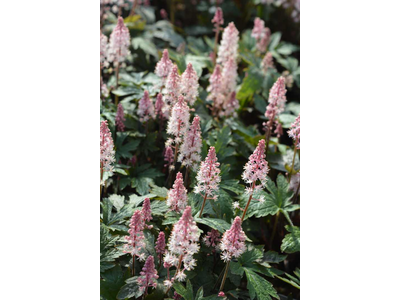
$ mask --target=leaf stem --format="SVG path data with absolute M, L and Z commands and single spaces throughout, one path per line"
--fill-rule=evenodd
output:
M 219 291 L 221 292 L 223 290 L 227 275 L 229 268 L 230 261 L 228 261 L 226 265 L 226 267 L 223 278 L 221 284 L 220 289 Z
M 278 219 L 279 219 L 280 211 L 278 211 L 275 217 L 275 220 L 272 233 L 270 241 L 270 250 L 272 247 L 272 243 L 275 236 L 276 231 L 277 227 Z
M 200 218 L 202 216 L 203 210 L 204 209 L 207 198 L 207 193 L 205 193 L 201 209 L 199 216 Z
M 289 175 L 288 181 L 290 184 L 291 177 L 294 167 L 295 159 L 297 151 L 297 137 L 296 140 L 294 148 L 294 153 L 291 167 Z
M 250 195 L 246 206 L 242 216 L 241 221 L 243 222 L 245 215 L 247 211 L 253 195 L 255 184 L 255 182 L 253 182 L 252 185 L 252 190 Z

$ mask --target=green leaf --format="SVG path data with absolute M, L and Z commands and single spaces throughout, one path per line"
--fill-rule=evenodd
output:
M 153 194 L 148 194 L 141 196 L 137 196 L 136 194 L 132 194 L 129 198 L 129 203 L 133 205 L 133 207 L 137 207 L 143 202 L 145 198 L 150 198 L 150 199 L 155 197 L 157 195 Z
M 114 194 L 112 195 L 110 195 L 108 199 L 113 205 L 116 209 L 118 212 L 124 205 L 124 201 L 125 197 L 120 195 Z
M 187 279 L 186 289 L 180 282 L 175 282 L 173 286 L 173 287 L 178 294 L 182 296 L 185 300 L 192 300 L 194 299 L 193 294 L 193 289 L 189 279 L 188 281 Z
M 259 90 L 260 90 L 263 80 L 263 75 L 258 68 L 254 67 L 251 67 L 248 72 L 248 76 L 244 78 L 243 82 L 239 91 L 237 95 L 237 98 L 240 102 L 242 108 L 250 98 L 254 96 L 252 95 Z
M 112 205 L 111 201 L 107 198 L 104 198 L 102 203 L 101 204 L 103 213 L 102 217 L 103 223 L 107 225 L 108 224 L 110 219 L 111 219 Z
M 121 287 L 124 283 L 124 275 L 119 265 L 116 265 L 116 266 L 102 274 L 102 278 L 100 281 L 100 294 L 103 299 L 108 300 L 115 300 L 119 291 Z
M 254 215 L 258 218 L 263 217 L 269 215 L 274 215 L 278 213 L 278 211 L 284 211 L 293 209 L 293 205 L 291 201 L 292 195 L 293 197 L 293 192 L 289 190 L 289 184 L 286 179 L 282 174 L 279 174 L 277 178 L 277 185 L 270 179 L 267 180 L 266 188 L 270 193 L 261 192 L 254 196 L 256 199 L 264 196 L 265 200 L 262 204 L 260 201 L 252 200 L 245 218 L 246 219 Z M 247 202 L 248 196 L 244 195 L 242 198 L 242 203 Z
M 195 217 L 194 219 L 196 223 L 198 223 L 206 225 L 214 229 L 219 231 L 219 232 L 223 233 L 230 228 L 230 224 L 225 221 L 221 219 L 209 218 L 201 218 Z
M 121 288 L 117 296 L 117 299 L 123 300 L 124 299 L 133 297 L 136 298 L 140 297 L 140 296 L 145 292 L 140 290 L 137 281 L 138 276 L 137 276 L 127 279 L 126 282 L 126 284 Z
M 143 37 L 136 37 L 132 39 L 132 46 L 135 50 L 140 48 L 141 49 L 147 54 L 149 54 L 158 59 L 158 52 L 156 46 L 152 41 L 148 39 L 144 39 Z
M 282 255 L 274 251 L 269 251 L 265 253 L 264 254 L 263 261 L 269 263 L 278 263 L 283 261 L 286 259 L 287 255 Z
M 257 299 L 262 300 L 269 300 L 273 299 L 271 297 L 278 299 L 279 299 L 279 297 L 276 291 L 273 287 L 272 284 L 251 270 L 247 268 L 243 268 L 246 274 L 247 280 L 247 287 L 249 291 L 251 299 L 255 299 L 257 296 Z
M 279 43 L 282 35 L 281 32 L 276 32 L 272 34 L 270 38 L 270 41 L 268 49 L 270 51 L 275 49 Z
M 151 209 L 152 215 L 159 216 L 165 216 L 166 212 L 168 211 L 168 207 L 166 201 L 152 200 L 151 203 Z
M 285 235 L 284 239 L 282 240 L 281 249 L 282 252 L 290 253 L 294 253 L 300 251 L 300 228 L 296 226 L 292 226 L 286 225 L 285 227 L 289 232 L 289 233 Z

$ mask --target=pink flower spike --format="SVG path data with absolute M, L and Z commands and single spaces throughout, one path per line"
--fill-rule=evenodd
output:
M 198 81 L 199 79 L 196 72 L 193 68 L 192 64 L 190 62 L 187 66 L 186 70 L 184 72 L 181 77 L 181 88 L 180 93 L 184 95 L 185 96 L 185 100 L 187 101 L 189 105 L 193 105 L 195 102 L 199 94 L 198 91 L 199 85 Z
M 196 261 L 192 256 L 199 251 L 199 242 L 200 232 L 191 214 L 191 207 L 187 206 L 183 213 L 182 217 L 180 219 L 173 227 L 171 235 L 168 244 L 168 251 L 164 258 L 165 264 L 177 267 L 180 265 L 179 260 L 182 264 L 184 269 L 177 270 L 175 277 L 170 281 L 172 282 L 176 279 L 180 281 L 184 280 L 186 276 L 183 270 L 191 270 L 196 266 Z
M 171 116 L 168 122 L 167 129 L 167 133 L 175 137 L 174 142 L 177 144 L 181 144 L 182 138 L 186 131 L 189 125 L 189 119 L 190 117 L 189 108 L 182 95 L 180 95 L 177 103 L 173 106 Z
M 181 83 L 181 79 L 178 72 L 178 66 L 174 65 L 168 75 L 166 83 L 166 91 L 167 89 L 166 101 L 168 105 L 174 105 L 178 100 L 178 96 L 180 95 Z
M 214 23 L 214 27 L 216 27 L 216 28 L 222 25 L 223 25 L 224 21 L 223 16 L 223 12 L 221 8 L 219 7 L 216 8 L 215 14 L 211 22 Z
M 168 75 L 170 72 L 173 66 L 173 64 L 171 60 L 169 58 L 169 54 L 167 49 L 164 49 L 163 52 L 161 60 L 157 63 L 155 70 L 155 74 L 160 77 L 161 77 L 163 82 L 164 84 L 166 80 Z
M 145 198 L 143 204 L 142 210 L 144 221 L 148 222 L 152 220 L 151 211 L 150 200 L 149 198 Z
M 169 108 L 166 104 L 163 99 L 163 96 L 160 92 L 157 96 L 156 102 L 155 105 L 155 112 L 159 119 L 168 119 L 169 109 Z
M 203 237 L 203 240 L 207 247 L 211 247 L 214 248 L 214 252 L 217 247 L 217 245 L 220 241 L 220 234 L 218 230 L 212 229 L 211 231 L 207 232 L 206 236 Z
M 197 169 L 198 164 L 201 159 L 200 153 L 201 153 L 202 142 L 201 133 L 200 123 L 200 119 L 197 115 L 193 120 L 192 124 L 189 129 L 185 134 L 183 143 L 179 150 L 180 152 L 178 159 L 179 162 L 182 162 L 182 165 L 192 168 L 193 170 Z
M 123 18 L 119 16 L 118 18 L 118 22 L 116 26 L 110 36 L 109 50 L 108 55 L 108 62 L 123 62 L 129 53 L 130 37 L 129 29 L 125 26 Z
M 102 121 L 100 127 L 100 166 L 103 171 L 107 171 L 108 172 L 113 173 L 113 167 L 112 165 L 115 161 L 115 156 L 114 145 L 110 130 L 109 130 L 107 121 Z M 104 182 L 100 183 L 104 185 Z
M 182 174 L 181 172 L 178 172 L 172 189 L 168 192 L 167 206 L 171 208 L 170 209 L 179 213 L 183 211 L 185 208 L 187 204 L 187 191 L 184 185 Z
M 168 19 L 168 14 L 166 10 L 165 9 L 161 9 L 160 12 L 161 17 L 164 19 Z
M 284 109 L 286 101 L 286 96 L 285 80 L 282 76 L 278 78 L 278 79 L 274 84 L 270 91 L 268 101 L 269 103 L 266 110 L 265 115 L 268 119 L 273 121 L 278 115 L 284 111 Z
M 272 54 L 271 52 L 267 52 L 262 61 L 261 66 L 262 70 L 266 73 L 267 73 L 268 69 L 273 69 L 274 67 Z
M 223 116 L 235 116 L 237 115 L 236 110 L 240 107 L 239 102 L 236 98 L 236 92 L 232 92 L 228 98 L 227 99 L 224 106 L 224 110 L 222 113 Z
M 217 64 L 218 63 L 220 63 L 224 65 L 231 57 L 236 61 L 238 54 L 238 49 L 239 33 L 235 26 L 233 22 L 231 22 L 225 29 L 222 35 L 221 45 L 220 46 L 218 50 Z
M 161 231 L 158 236 L 156 243 L 155 248 L 156 253 L 161 256 L 165 253 L 166 244 L 165 243 L 165 236 L 164 232 Z
M 246 249 L 245 242 L 246 236 L 241 226 L 241 219 L 238 215 L 234 220 L 232 225 L 230 229 L 223 234 L 222 241 L 219 248 L 223 251 L 221 256 L 224 261 L 230 261 L 233 257 L 237 258 L 244 253 Z
M 288 132 L 289 137 L 291 137 L 295 143 L 296 148 L 299 149 L 300 149 L 300 113 L 299 115 L 296 119 L 291 125 L 290 129 Z
M 201 162 L 200 168 L 197 174 L 196 178 L 198 182 L 194 190 L 195 193 L 198 194 L 206 195 L 211 198 L 217 199 L 217 193 L 219 188 L 219 184 L 221 180 L 219 175 L 220 171 L 219 166 L 220 165 L 217 161 L 217 159 L 214 147 L 210 147 L 208 154 L 205 161 Z
M 207 87 L 207 91 L 211 93 L 207 96 L 207 100 L 212 101 L 213 111 L 217 111 L 221 110 L 225 99 L 225 97 L 223 93 L 224 91 L 223 80 L 222 75 L 221 66 L 217 64 L 215 67 L 213 72 L 209 79 L 209 86 Z
M 258 145 L 251 156 L 250 154 L 249 160 L 244 167 L 244 171 L 242 175 L 243 180 L 248 184 L 255 184 L 258 179 L 261 182 L 261 187 L 265 186 L 267 179 L 267 175 L 269 171 L 268 164 L 264 157 L 266 157 L 265 152 L 265 140 L 263 139 L 259 141 Z M 256 186 L 255 186 L 257 190 L 260 186 Z
M 124 111 L 122 106 L 120 102 L 118 105 L 116 118 L 115 122 L 117 127 L 117 130 L 123 132 L 125 128 L 124 121 L 125 123 Z
M 252 31 L 251 36 L 256 39 L 257 43 L 257 49 L 261 52 L 265 52 L 267 46 L 268 46 L 271 34 L 270 29 L 266 27 L 264 21 L 257 17 L 254 21 L 254 26 Z
M 142 291 L 146 290 L 145 294 L 147 294 L 147 289 L 148 287 L 152 287 L 156 288 L 157 286 L 157 280 L 159 277 L 155 268 L 154 261 L 154 257 L 150 255 L 147 259 L 142 270 L 138 279 L 137 280 L 139 287 Z
M 138 114 L 140 117 L 140 121 L 142 122 L 146 122 L 150 119 L 155 119 L 155 112 L 153 103 L 149 96 L 149 94 L 147 90 L 143 92 L 145 93 L 144 94 L 143 98 L 139 101 Z
M 123 253 L 130 253 L 133 257 L 134 260 L 136 255 L 140 260 L 144 260 L 145 255 L 143 251 L 145 247 L 144 237 L 143 233 L 144 225 L 143 212 L 137 209 L 132 216 L 130 221 L 128 233 L 129 233 L 129 236 L 125 236 L 125 240 L 128 242 L 124 246 Z
M 166 165 L 165 163 L 164 167 L 170 167 L 172 164 L 174 160 L 174 153 L 171 147 L 172 146 L 167 146 L 165 150 L 164 157 L 164 161 L 166 161 Z

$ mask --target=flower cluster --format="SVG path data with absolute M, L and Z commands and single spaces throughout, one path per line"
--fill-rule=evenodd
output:
M 142 99 L 139 101 L 138 114 L 140 117 L 140 121 L 143 122 L 147 122 L 150 118 L 155 119 L 155 111 L 153 103 L 149 96 L 149 94 L 147 90 L 145 92 L 144 90 L 144 95 Z
M 216 116 L 229 116 L 234 114 L 236 109 L 239 107 L 239 103 L 236 97 L 236 92 L 238 45 L 238 32 L 234 24 L 231 22 L 224 31 L 222 36 L 221 45 L 218 53 L 217 64 L 214 69 L 213 73 L 210 77 L 209 81 L 210 83 L 207 89 L 210 93 L 206 100 L 212 100 L 213 114 Z
M 231 228 L 224 233 L 222 239 L 220 246 L 222 253 L 221 258 L 225 261 L 230 261 L 233 257 L 238 258 L 241 254 L 245 252 L 246 248 L 245 243 L 246 236 L 241 226 L 241 219 L 238 215 L 234 220 Z
M 155 268 L 154 261 L 154 257 L 150 255 L 147 259 L 142 270 L 138 279 L 137 280 L 139 287 L 143 292 L 145 289 L 147 294 L 147 289 L 148 287 L 152 287 L 156 288 L 157 286 L 157 280 L 159 277 Z
M 167 206 L 173 211 L 180 212 L 184 210 L 187 204 L 187 191 L 184 185 L 182 174 L 181 172 L 178 172 L 176 176 L 175 183 L 174 181 L 173 187 L 168 193 Z
M 113 172 L 113 168 L 112 164 L 115 162 L 115 158 L 114 143 L 112 138 L 111 133 L 108 127 L 108 121 L 102 121 L 100 127 L 100 163 L 102 171 L 107 171 L 111 173 Z
M 218 52 L 217 63 L 219 63 L 223 65 L 231 58 L 232 58 L 236 61 L 238 54 L 238 49 L 239 33 L 235 26 L 233 22 L 230 22 L 228 26 L 225 29 L 222 35 L 221 45 L 220 46 Z
M 181 77 L 181 88 L 180 93 L 184 95 L 185 96 L 185 100 L 187 101 L 189 105 L 193 105 L 197 98 L 199 94 L 198 91 L 199 85 L 198 80 L 199 80 L 195 70 L 194 70 L 192 65 L 190 62 L 187 66 L 186 70 L 184 72 Z
M 289 137 L 290 137 L 294 140 L 296 148 L 299 149 L 300 149 L 300 113 L 299 115 L 296 119 L 291 125 L 290 129 L 288 132 Z
M 171 116 L 168 123 L 167 128 L 167 133 L 174 136 L 174 143 L 179 144 L 182 140 L 182 138 L 186 131 L 189 125 L 189 120 L 190 116 L 189 112 L 189 108 L 182 95 L 180 95 L 177 103 L 173 106 Z M 172 143 L 169 140 L 167 144 Z
M 264 21 L 257 17 L 254 21 L 254 26 L 252 31 L 251 36 L 256 39 L 257 43 L 257 48 L 261 53 L 265 52 L 270 40 L 271 32 L 269 28 L 264 26 L 265 25 Z
M 172 167 L 172 166 L 174 159 L 174 153 L 170 145 L 165 148 L 164 157 L 164 161 L 167 163 L 163 166 L 168 167 Z
M 261 63 L 261 67 L 265 74 L 266 72 L 267 74 L 268 69 L 273 69 L 274 67 L 272 54 L 271 52 L 267 52 L 263 59 Z
M 178 72 L 178 66 L 174 65 L 171 70 L 167 78 L 166 85 L 166 101 L 168 105 L 174 105 L 178 100 L 179 94 L 180 96 L 181 82 L 181 78 Z
M 144 237 L 143 233 L 144 227 L 144 220 L 142 211 L 136 210 L 132 216 L 130 221 L 128 233 L 129 233 L 129 236 L 125 236 L 125 240 L 128 242 L 124 246 L 124 253 L 128 253 L 132 255 L 135 260 L 134 256 L 136 256 L 143 261 L 145 257 L 145 253 L 142 251 L 145 247 Z
M 266 157 L 265 152 L 265 140 L 263 139 L 259 141 L 258 145 L 251 156 L 250 154 L 249 160 L 244 167 L 244 171 L 242 175 L 243 180 L 248 184 L 254 185 L 255 190 L 259 189 L 265 185 L 267 181 L 267 175 L 269 171 L 268 164 L 264 157 Z M 261 185 L 255 185 L 257 180 L 261 181 Z
M 207 247 L 212 247 L 214 251 L 217 247 L 217 246 L 221 239 L 220 238 L 220 234 L 218 230 L 212 229 L 211 231 L 207 232 L 207 233 L 203 238 L 203 240 Z
M 183 281 L 186 277 L 185 270 L 191 270 L 196 266 L 196 261 L 193 256 L 193 255 L 199 251 L 199 245 L 198 243 L 200 235 L 200 231 L 192 217 L 191 211 L 191 207 L 187 206 L 181 218 L 173 227 L 171 235 L 168 244 L 168 251 L 164 258 L 165 262 L 170 265 L 177 267 L 177 272 L 172 281 L 173 282 L 175 278 L 179 281 Z M 183 263 L 183 270 L 180 269 Z M 169 285 L 168 281 L 165 285 Z
M 164 84 L 173 66 L 173 64 L 171 60 L 169 58 L 169 54 L 167 49 L 164 49 L 161 60 L 156 64 L 155 73 L 155 74 L 161 78 Z
M 223 25 L 224 21 L 223 16 L 223 12 L 221 8 L 219 7 L 218 7 L 215 12 L 215 14 L 211 22 L 214 24 L 215 29 L 216 31 L 219 26 Z
M 124 123 L 126 119 L 125 119 L 124 115 L 124 111 L 122 106 L 120 102 L 118 105 L 116 117 L 115 121 L 118 132 L 119 131 L 123 132 L 125 129 L 125 127 Z
M 110 36 L 110 40 L 108 52 L 108 62 L 123 62 L 129 53 L 129 46 L 131 41 L 130 38 L 130 34 L 128 29 L 125 25 L 122 17 L 118 17 L 118 22 L 116 26 Z
M 197 115 L 193 120 L 192 124 L 189 129 L 185 134 L 183 143 L 179 149 L 180 153 L 178 159 L 178 161 L 182 162 L 182 165 L 189 167 L 195 170 L 197 166 L 201 159 L 200 155 L 202 144 L 201 132 L 200 123 L 200 119 Z
M 148 222 L 152 220 L 151 211 L 150 200 L 149 198 L 145 198 L 142 209 L 143 218 L 145 222 Z M 144 226 L 150 229 L 154 226 L 151 225 L 151 226 L 146 225 Z
M 195 193 L 197 194 L 201 193 L 211 198 L 217 199 L 217 194 L 219 187 L 219 183 L 221 179 L 219 175 L 220 171 L 219 166 L 220 165 L 217 161 L 217 159 L 214 147 L 210 147 L 208 154 L 205 161 L 201 162 L 200 168 L 197 174 L 196 178 L 198 182 L 194 190 Z
M 157 96 L 156 102 L 155 105 L 155 112 L 159 119 L 168 119 L 169 115 L 169 108 L 166 104 L 163 99 L 163 96 L 160 92 Z
M 263 124 L 266 128 L 267 132 L 272 132 L 272 129 L 275 122 L 275 127 L 279 127 L 278 115 L 284 111 L 286 100 L 286 95 L 285 80 L 281 75 L 274 84 L 270 91 L 269 95 L 268 104 L 265 114 L 269 121 Z
M 158 236 L 156 243 L 155 248 L 156 253 L 159 255 L 160 261 L 162 256 L 163 255 L 165 254 L 166 243 L 165 245 L 165 233 L 161 231 Z

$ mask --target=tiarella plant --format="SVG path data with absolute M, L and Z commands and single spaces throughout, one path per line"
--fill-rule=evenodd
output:
M 169 1 L 168 6 L 151 1 L 101 0 L 100 61 L 100 99 L 101 103 L 100 138 L 100 288 L 101 300 L 152 299 L 214 300 L 221 299 L 299 299 L 300 279 L 300 117 L 299 92 L 300 80 L 297 6 L 278 5 L 269 1 L 250 1 L 244 6 L 237 1 L 203 1 L 196 6 L 191 0 Z

